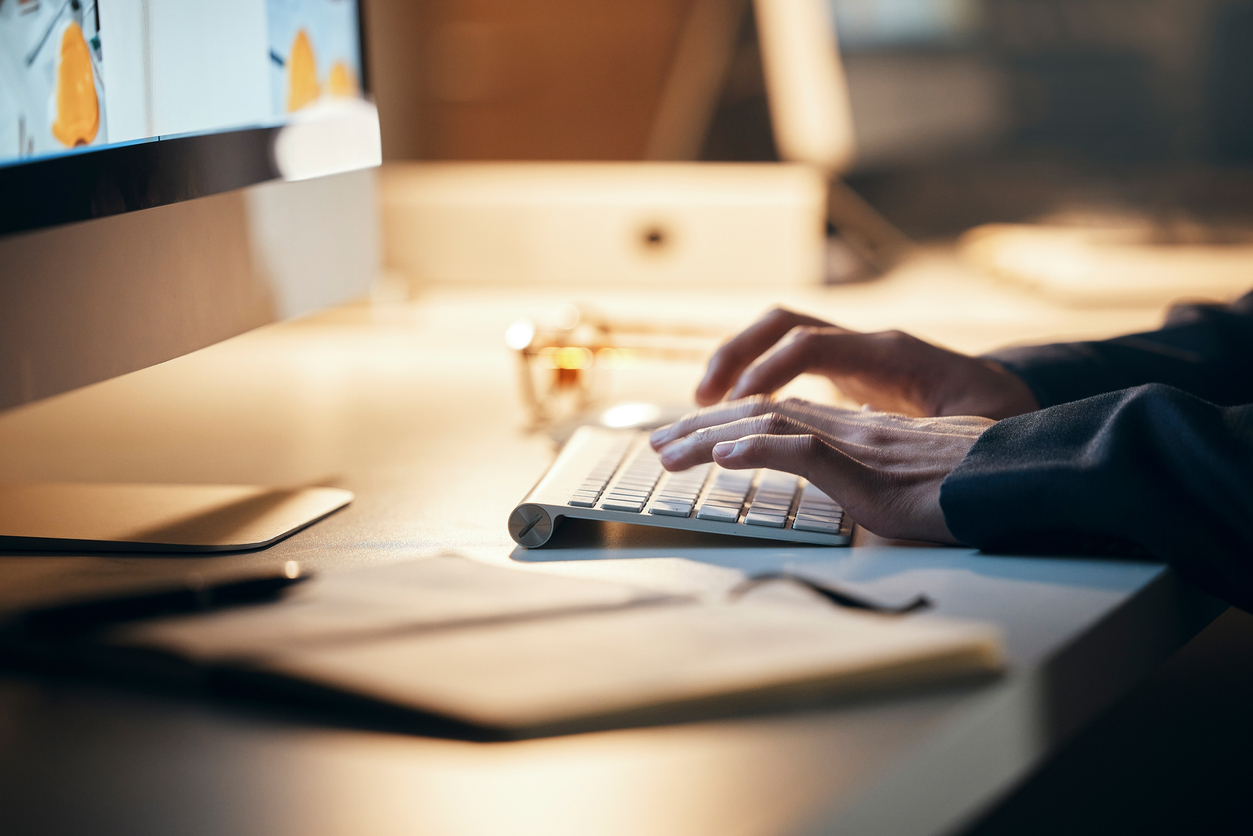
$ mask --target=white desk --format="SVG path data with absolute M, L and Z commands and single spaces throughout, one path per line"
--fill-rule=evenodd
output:
M 1145 674 L 1222 609 L 1155 564 L 1116 561 L 1012 558 L 883 541 L 861 534 L 851 549 L 793 548 L 623 527 L 570 527 L 549 550 L 515 551 L 504 518 L 549 462 L 552 448 L 541 436 L 525 436 L 503 329 L 514 317 L 590 296 L 603 309 L 720 321 L 729 331 L 774 300 L 770 292 L 719 300 L 658 294 L 493 291 L 430 293 L 411 306 L 372 311 L 362 306 L 263 330 L 171 363 L 0 416 L 0 479 L 340 484 L 358 493 L 353 506 L 264 552 L 211 558 L 0 556 L 0 603 L 34 602 L 53 594 L 120 589 L 141 580 L 298 560 L 320 571 L 448 551 L 531 569 L 617 578 L 668 588 L 703 588 L 732 584 L 741 571 L 795 565 L 889 599 L 925 590 L 939 603 L 935 614 L 993 618 L 1006 629 L 1012 668 L 992 685 L 765 715 L 502 744 L 476 744 L 339 728 L 265 712 L 47 680 L 0 677 L 0 805 L 7 833 L 248 834 L 770 834 L 784 832 L 938 834 L 957 828 L 1014 785 L 1060 741 Z M 794 294 L 786 300 L 860 328 L 898 325 L 967 350 L 1055 336 L 1096 335 L 1152 326 L 1161 311 L 1079 312 L 1057 309 L 969 277 L 940 260 L 875 285 Z M 657 368 L 618 383 L 623 394 L 687 391 L 700 369 L 694 367 Z

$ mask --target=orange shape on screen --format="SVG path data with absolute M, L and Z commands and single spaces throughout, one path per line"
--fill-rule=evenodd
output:
M 80 27 L 76 22 L 70 22 L 62 35 L 56 85 L 56 118 L 50 129 L 54 137 L 68 148 L 88 144 L 95 139 L 99 128 L 100 114 L 89 49 Z
M 297 32 L 291 48 L 288 61 L 289 85 L 287 111 L 294 112 L 316 101 L 322 95 L 318 80 L 315 53 L 306 31 L 302 29 Z
M 360 94 L 356 74 L 344 61 L 336 61 L 331 68 L 328 79 L 328 88 L 331 95 L 335 97 L 356 97 Z

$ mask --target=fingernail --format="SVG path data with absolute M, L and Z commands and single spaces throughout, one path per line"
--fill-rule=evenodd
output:
M 670 431 L 670 426 L 660 428 L 651 433 L 650 438 L 651 445 L 655 448 L 665 442 Z
M 714 455 L 722 457 L 730 456 L 734 452 L 737 442 L 733 441 L 723 441 L 714 445 L 713 450 Z

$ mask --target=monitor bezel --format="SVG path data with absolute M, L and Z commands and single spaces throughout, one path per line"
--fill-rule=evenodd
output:
M 273 149 L 282 125 L 223 130 L 183 136 L 158 138 L 0 166 L 0 193 L 6 197 L 0 204 L 0 237 L 177 203 L 278 179 L 281 175 Z M 358 42 L 361 58 L 362 96 L 371 97 L 364 0 L 357 0 Z

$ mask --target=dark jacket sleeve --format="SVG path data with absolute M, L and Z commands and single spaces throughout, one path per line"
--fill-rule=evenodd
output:
M 1253 611 L 1253 406 L 1222 407 L 1159 383 L 1067 403 L 998 422 L 986 431 L 942 486 L 941 505 L 951 532 L 960 541 L 986 550 L 1035 552 L 1057 550 L 1118 553 L 1127 544 L 1171 564 L 1200 587 L 1248 611 Z
M 1199 305 L 1174 307 L 1163 329 L 1104 341 L 1068 343 L 1002 350 L 988 355 L 1023 379 L 1033 391 L 1042 408 L 1150 383 L 1164 383 L 1218 405 L 1233 405 L 1253 402 L 1253 292 L 1229 306 Z

